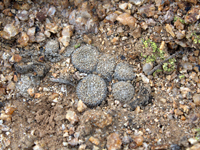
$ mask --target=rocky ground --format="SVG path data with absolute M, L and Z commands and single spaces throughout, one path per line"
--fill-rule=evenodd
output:
M 196 150 L 200 149 L 200 56 L 199 52 L 200 44 L 200 2 L 196 0 L 84 0 L 23 0 L 2 0 L 0 4 L 0 103 L 1 114 L 0 119 L 1 149 L 63 150 L 73 149 L 84 150 L 88 149 L 99 150 L 104 149 L 110 150 L 147 149 Z

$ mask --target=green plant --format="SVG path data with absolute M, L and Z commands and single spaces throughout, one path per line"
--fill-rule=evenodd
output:
M 199 34 L 198 36 L 195 32 L 190 35 L 193 36 L 194 36 L 193 42 L 195 43 L 193 44 L 198 44 L 199 43 L 200 45 L 200 38 Z
M 196 137 L 197 141 L 200 141 L 200 128 L 198 128 L 194 130 L 198 133 L 196 133 Z
M 185 77 L 185 75 L 180 75 L 179 78 L 181 79 Z
M 183 24 L 185 24 L 185 21 L 182 19 L 176 16 L 174 18 L 174 22 L 176 22 L 179 18 L 179 21 Z
M 174 70 L 175 69 L 175 65 L 176 59 L 174 58 L 170 59 L 169 58 L 169 62 L 163 63 L 163 70 L 166 72 L 170 72 Z
M 79 43 L 75 45 L 74 46 L 75 50 L 76 49 L 80 47 L 82 45 Z
M 154 77 L 156 74 L 157 73 L 164 71 L 161 69 L 157 69 L 153 74 Z

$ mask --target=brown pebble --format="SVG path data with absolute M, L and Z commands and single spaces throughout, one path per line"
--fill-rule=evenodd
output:
M 44 58 L 45 60 L 44 56 L 40 56 L 38 60 L 40 62 L 44 62 Z
M 58 97 L 60 95 L 57 93 L 53 93 L 50 97 L 49 95 L 49 100 L 52 100 Z
M 6 115 L 12 115 L 15 110 L 15 109 L 16 108 L 12 107 L 7 106 L 9 107 L 5 107 L 5 111 Z
M 133 139 L 137 146 L 141 146 L 143 144 L 143 140 L 144 140 L 142 136 L 137 136 L 133 138 Z
M 95 139 L 92 135 L 89 139 L 90 142 L 96 145 L 99 145 L 100 141 L 96 138 Z
M 66 119 L 72 124 L 74 124 L 79 121 L 79 119 L 75 112 L 71 110 L 68 110 L 66 115 Z
M 183 115 L 183 112 L 181 110 L 177 109 L 174 110 L 176 116 L 177 115 L 178 116 Z
M 200 94 L 196 94 L 198 93 L 194 94 L 193 99 L 195 105 L 200 105 Z
M 34 98 L 38 99 L 39 98 L 43 95 L 40 93 L 35 93 Z
M 13 77 L 13 81 L 16 82 L 18 81 L 18 79 L 17 75 L 14 75 Z
M 196 56 L 196 58 L 199 54 L 199 50 L 195 50 L 194 52 L 194 56 Z
M 5 89 L 6 88 L 0 88 L 0 96 L 5 95 L 6 94 Z
M 106 145 L 108 149 L 109 150 L 117 150 L 121 148 L 122 141 L 121 140 L 118 133 L 111 133 L 107 138 L 107 145 Z
M 92 39 L 87 36 L 89 35 L 84 35 L 83 37 L 83 41 L 88 44 L 92 44 Z
M 7 86 L 7 90 L 14 90 L 15 88 L 15 83 L 11 81 Z
M 29 88 L 27 91 L 30 96 L 33 97 L 34 95 L 34 88 Z
M 14 57 L 14 62 L 15 62 L 19 63 L 22 59 L 22 58 L 19 54 L 15 54 Z
M 82 112 L 86 110 L 87 108 L 87 106 L 80 100 L 79 99 L 77 106 L 77 108 L 78 112 Z
M 181 120 L 184 121 L 186 120 L 185 116 L 181 116 Z

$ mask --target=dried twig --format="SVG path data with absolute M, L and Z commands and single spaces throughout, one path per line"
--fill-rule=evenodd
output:
M 70 81 L 64 79 L 58 78 L 50 78 L 50 81 L 55 82 L 62 84 L 67 84 L 68 85 L 75 86 L 75 84 L 74 84 Z
M 182 53 L 182 51 L 178 51 L 180 52 L 177 52 L 172 55 L 163 61 L 158 65 L 153 68 L 148 74 L 149 75 L 150 75 L 156 71 L 158 69 L 166 62 L 170 59 L 174 58 L 176 56 L 181 53 Z

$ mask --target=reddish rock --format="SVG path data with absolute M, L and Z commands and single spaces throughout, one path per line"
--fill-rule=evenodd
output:
M 128 13 L 124 13 L 120 15 L 115 19 L 124 25 L 127 25 L 131 28 L 135 28 L 136 26 L 136 22 L 137 20 L 129 14 Z
M 109 150 L 117 150 L 121 148 L 122 141 L 121 140 L 118 133 L 111 133 L 107 138 L 107 145 L 106 145 L 108 149 Z

